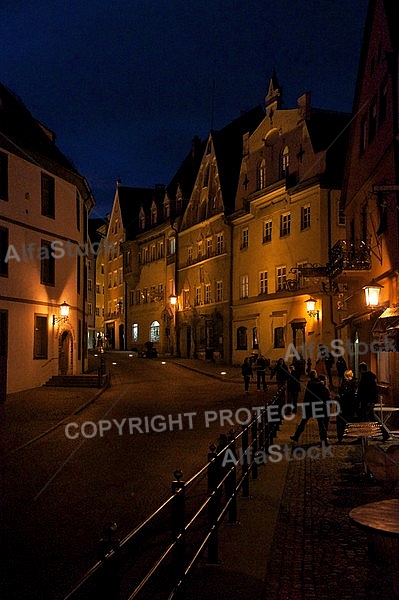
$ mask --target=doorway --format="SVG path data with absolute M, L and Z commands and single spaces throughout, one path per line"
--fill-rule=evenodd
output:
M 70 372 L 70 368 L 71 362 L 70 362 L 72 343 L 71 335 L 69 331 L 63 331 L 60 336 L 59 345 L 59 371 L 60 375 L 68 375 Z

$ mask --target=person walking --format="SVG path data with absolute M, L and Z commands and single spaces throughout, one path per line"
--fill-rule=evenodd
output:
M 336 367 L 337 373 L 339 380 L 339 386 L 341 386 L 344 380 L 344 375 L 346 370 L 347 371 L 348 369 L 347 364 L 345 360 L 341 354 L 337 359 L 336 363 Z M 352 375 L 353 377 L 353 373 L 352 371 Z
M 252 367 L 250 361 L 248 357 L 246 357 L 243 363 L 241 368 L 242 372 L 242 375 L 244 379 L 244 389 L 245 393 L 249 393 L 249 388 L 250 378 L 254 379 Z
M 266 373 L 267 361 L 263 355 L 260 352 L 256 361 L 256 365 L 257 387 L 257 391 L 261 391 L 260 387 L 262 382 L 262 387 L 263 391 L 267 391 L 268 387 L 266 383 Z
M 289 368 L 289 376 L 287 380 L 287 402 L 293 407 L 292 412 L 296 415 L 297 409 L 298 398 L 301 386 L 299 377 L 300 377 L 299 373 L 294 364 L 291 364 Z
M 310 378 L 305 390 L 303 401 L 303 416 L 293 436 L 290 436 L 292 441 L 297 443 L 307 424 L 310 419 L 315 418 L 317 419 L 320 439 L 320 443 L 326 445 L 328 444 L 326 427 L 325 426 L 325 420 L 327 415 L 325 405 L 326 393 L 327 389 L 323 382 L 319 381 L 316 370 L 312 370 L 310 373 Z
M 377 378 L 375 373 L 368 369 L 368 364 L 362 361 L 359 365 L 359 380 L 357 390 L 357 397 L 359 402 L 360 412 L 361 421 L 375 421 L 374 412 L 374 407 L 378 402 Z
M 271 380 L 275 375 L 278 389 L 283 388 L 281 394 L 280 407 L 286 404 L 286 386 L 289 375 L 289 371 L 288 367 L 283 358 L 279 358 L 276 365 L 271 373 Z
M 336 420 L 337 434 L 338 442 L 342 441 L 344 435 L 345 427 L 349 420 L 353 419 L 356 414 L 356 384 L 354 379 L 353 370 L 347 370 L 344 372 L 343 381 L 339 389 L 339 395 L 340 413 L 337 415 Z

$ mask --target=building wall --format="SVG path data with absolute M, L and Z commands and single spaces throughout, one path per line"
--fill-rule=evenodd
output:
M 106 344 L 106 348 L 111 349 L 124 350 L 126 346 L 126 297 L 125 284 L 123 276 L 123 258 L 122 245 L 125 240 L 125 236 L 117 192 L 114 201 L 107 234 L 107 259 L 105 262 L 105 272 L 104 277 L 105 281 L 104 308 L 104 329 Z
M 85 231 L 84 220 L 86 214 L 80 201 L 80 230 L 77 226 L 76 200 L 77 190 L 76 186 L 26 160 L 7 152 L 9 169 L 8 174 L 9 201 L 0 200 L 0 225 L 8 231 L 8 243 L 14 247 L 21 260 L 10 259 L 8 263 L 8 276 L 1 278 L 0 310 L 8 311 L 8 368 L 7 389 L 9 393 L 41 385 L 62 370 L 70 374 L 80 373 L 84 368 L 84 348 L 83 339 L 85 323 L 84 300 L 84 272 L 85 256 L 77 257 L 77 246 L 82 244 L 80 253 L 84 254 Z M 55 284 L 50 285 L 41 284 L 41 260 L 38 254 L 43 240 L 49 242 L 58 241 L 58 246 L 54 251 Z M 41 172 L 49 175 L 55 179 L 55 219 L 41 214 Z M 35 357 L 34 343 L 35 329 L 35 316 L 44 316 L 48 322 L 45 333 L 47 339 L 39 353 L 41 357 Z M 65 300 L 70 306 L 68 322 L 58 321 L 53 326 L 53 315 L 58 318 L 60 305 Z M 80 293 L 78 293 L 78 261 L 80 265 Z M 30 245 L 32 257 L 28 254 Z

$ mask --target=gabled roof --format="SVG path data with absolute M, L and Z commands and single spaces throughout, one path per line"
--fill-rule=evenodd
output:
M 176 197 L 176 193 L 179 186 L 182 192 L 183 198 L 188 200 L 190 198 L 202 159 L 206 146 L 206 140 L 201 141 L 199 137 L 195 136 L 192 142 L 192 148 L 185 158 L 171 181 L 167 186 L 166 190 L 169 198 L 173 201 Z
M 313 149 L 315 153 L 326 151 L 326 176 L 332 175 L 335 182 L 342 183 L 345 160 L 349 134 L 351 114 L 338 112 L 321 109 L 312 108 L 310 112 L 310 117 L 306 122 Z
M 246 133 L 252 134 L 264 118 L 265 116 L 263 108 L 260 105 L 243 114 L 219 131 L 211 131 L 218 168 L 219 178 L 226 215 L 234 211 L 235 200 L 242 158 L 243 142 L 243 135 Z
M 97 230 L 105 225 L 107 230 L 108 224 L 106 219 L 102 218 L 88 218 L 88 233 L 91 243 L 100 242 L 103 236 Z
M 7 151 L 24 159 L 77 186 L 89 212 L 95 203 L 92 193 L 86 180 L 77 170 L 72 161 L 65 156 L 55 144 L 55 134 L 45 126 L 37 121 L 19 98 L 5 86 L 0 83 L 0 147 Z
M 118 185 L 117 191 L 120 207 L 123 225 L 126 231 L 126 235 L 127 239 L 133 239 L 139 232 L 139 213 L 142 206 L 146 216 L 150 213 L 152 202 L 155 201 L 159 209 L 159 218 L 157 224 L 161 222 L 163 218 L 162 208 L 165 192 L 165 187 L 160 185 L 153 188 L 138 188 Z
M 55 144 L 55 134 L 37 121 L 19 98 L 5 86 L 0 83 L 0 130 L 1 142 L 11 153 L 20 154 L 21 150 L 28 151 L 24 156 L 25 159 L 32 160 L 29 151 L 36 153 L 56 163 L 65 167 L 69 170 L 77 172 L 75 167 L 71 161 L 65 157 Z

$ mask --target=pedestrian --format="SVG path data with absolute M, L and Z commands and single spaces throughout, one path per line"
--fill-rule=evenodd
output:
M 328 444 L 327 433 L 325 426 L 326 412 L 325 402 L 326 396 L 326 388 L 323 382 L 319 381 L 316 370 L 312 370 L 309 375 L 309 381 L 306 387 L 303 400 L 303 413 L 302 418 L 294 434 L 291 438 L 293 442 L 297 443 L 306 426 L 307 422 L 312 418 L 317 418 L 320 440 L 321 443 L 326 445 Z
M 279 358 L 274 368 L 271 373 L 271 379 L 276 375 L 276 379 L 278 390 L 281 390 L 280 408 L 286 403 L 286 386 L 289 375 L 289 371 L 288 367 L 283 358 Z
M 262 382 L 263 391 L 267 391 L 268 387 L 266 383 L 266 373 L 267 361 L 263 355 L 260 352 L 256 361 L 257 390 L 257 391 L 261 391 L 260 388 Z
M 291 364 L 289 368 L 289 376 L 287 380 L 287 403 L 293 407 L 292 411 L 295 415 L 297 411 L 298 396 L 299 396 L 301 383 L 300 382 L 298 370 L 296 369 L 294 364 Z
M 242 374 L 244 379 L 244 389 L 245 393 L 249 393 L 249 383 L 251 378 L 254 379 L 252 367 L 250 361 L 248 357 L 246 357 L 243 362 L 241 370 L 242 370 Z
M 319 396 L 325 406 L 325 417 L 324 422 L 325 428 L 328 434 L 329 420 L 329 414 L 328 408 L 329 404 L 327 404 L 331 399 L 331 392 L 327 382 L 326 378 L 323 374 L 319 376 L 319 381 L 323 384 L 324 388 L 323 387 L 319 388 Z
M 348 369 L 347 364 L 345 360 L 341 354 L 337 359 L 336 363 L 336 367 L 337 373 L 339 380 L 339 385 L 340 387 L 343 382 L 344 378 L 344 374 Z M 352 371 L 352 375 L 353 377 L 353 373 Z
M 335 361 L 333 356 L 331 352 L 327 351 L 324 360 L 326 368 L 327 374 L 328 379 L 331 390 L 333 386 L 332 372 L 332 368 L 334 364 Z
M 374 407 L 378 402 L 377 378 L 375 373 L 368 369 L 368 364 L 362 361 L 359 365 L 359 380 L 357 390 L 357 397 L 359 404 L 361 421 L 375 421 L 374 411 Z
M 343 377 L 343 381 L 340 386 L 339 391 L 339 398 L 340 412 L 336 418 L 337 434 L 338 442 L 342 441 L 344 434 L 345 428 L 349 420 L 353 419 L 356 414 L 356 404 L 357 400 L 356 393 L 356 384 L 354 379 L 353 370 L 346 370 Z
M 309 377 L 312 370 L 312 361 L 310 357 L 306 360 L 306 373 Z

